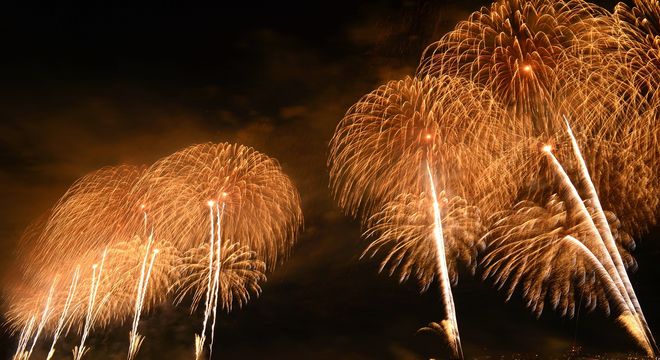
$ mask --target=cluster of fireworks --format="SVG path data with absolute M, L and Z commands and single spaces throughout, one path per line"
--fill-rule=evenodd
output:
M 598 307 L 613 315 L 649 356 L 659 353 L 627 273 L 637 265 L 629 251 L 634 246 L 633 237 L 645 232 L 659 217 L 660 121 L 660 5 L 657 0 L 635 0 L 633 8 L 620 3 L 613 12 L 581 0 L 501 0 L 476 12 L 424 51 L 416 76 L 390 82 L 365 96 L 348 111 L 331 140 L 329 161 L 331 186 L 339 203 L 349 214 L 362 218 L 366 237 L 373 240 L 364 255 L 385 254 L 381 269 L 399 272 L 401 281 L 416 276 L 424 290 L 437 278 L 444 304 L 445 320 L 430 327 L 445 334 L 454 358 L 463 358 L 451 285 L 456 283 L 459 263 L 474 272 L 476 268 L 506 291 L 507 299 L 518 291 L 535 314 L 540 315 L 546 304 L 571 318 L 581 303 L 590 311 Z
M 195 337 L 195 359 L 203 358 L 207 346 L 210 357 L 219 307 L 229 312 L 234 305 L 240 306 L 261 292 L 259 284 L 265 280 L 265 272 L 285 258 L 294 242 L 302 221 L 299 196 L 290 179 L 284 175 L 276 161 L 250 148 L 238 145 L 209 143 L 192 146 L 162 159 L 149 167 L 120 166 L 101 169 L 78 180 L 52 209 L 26 231 L 21 242 L 16 273 L 25 274 L 9 288 L 8 324 L 19 336 L 19 344 L 14 359 L 30 359 L 38 341 L 50 344 L 47 359 L 53 358 L 58 340 L 65 336 L 80 338 L 80 344 L 73 349 L 73 359 L 80 359 L 91 350 L 85 343 L 92 331 L 132 319 L 127 358 L 134 359 L 144 339 L 139 333 L 141 314 L 169 300 L 190 305 L 193 312 L 203 302 L 204 308 L 202 330 Z

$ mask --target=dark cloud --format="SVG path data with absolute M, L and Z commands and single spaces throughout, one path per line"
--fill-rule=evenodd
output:
M 302 197 L 306 227 L 289 260 L 270 275 L 262 296 L 241 309 L 222 316 L 218 327 L 216 353 L 218 358 L 321 359 L 422 359 L 447 355 L 441 337 L 415 331 L 443 314 L 436 289 L 420 295 L 414 283 L 400 285 L 378 272 L 374 261 L 358 261 L 364 246 L 357 223 L 342 215 L 328 193 L 327 144 L 346 109 L 363 94 L 389 80 L 412 74 L 425 45 L 483 4 L 477 1 L 439 3 L 424 1 L 373 1 L 328 4 L 324 7 L 278 3 L 188 8 L 72 7 L 53 5 L 49 8 L 17 8 L 9 10 L 8 55 L 2 68 L 7 80 L 0 96 L 0 269 L 7 275 L 18 237 L 27 224 L 49 208 L 78 177 L 103 166 L 122 164 L 147 164 L 191 144 L 210 141 L 240 142 L 277 158 L 298 187 Z M 537 321 L 516 301 L 505 305 L 496 290 L 464 273 L 455 293 L 465 351 L 472 355 L 542 353 L 555 357 L 565 353 L 577 339 L 590 351 L 624 351 L 635 347 L 611 320 L 598 313 L 569 322 L 549 313 Z M 166 307 L 146 316 L 140 326 L 146 337 L 141 358 L 190 359 L 198 319 L 183 308 Z M 648 240 L 640 248 L 640 273 L 634 280 L 652 326 L 660 323 L 660 312 L 652 310 L 660 301 L 654 282 L 659 274 L 652 264 L 659 254 L 657 241 Z M 99 331 L 92 339 L 92 359 L 125 358 L 128 330 L 126 326 Z M 0 346 L 9 358 L 14 340 L 5 335 Z M 62 342 L 59 352 L 69 354 L 73 342 Z

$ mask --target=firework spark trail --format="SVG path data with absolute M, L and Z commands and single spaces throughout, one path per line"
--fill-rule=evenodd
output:
M 85 347 L 85 343 L 93 325 L 94 319 L 94 307 L 99 287 L 101 281 L 103 268 L 107 253 L 107 247 L 103 253 L 100 265 L 94 264 L 92 267 L 93 270 L 91 282 L 89 299 L 87 307 L 84 326 L 82 335 L 80 345 L 73 348 L 73 356 L 74 360 L 80 360 L 87 353 L 89 349 Z
M 587 223 L 593 234 L 600 241 L 596 241 L 596 245 L 599 249 L 599 253 L 605 264 L 604 265 L 626 302 L 631 313 L 637 317 L 636 309 L 631 300 L 626 288 L 607 248 L 601 236 L 600 232 L 591 215 L 586 208 L 577 190 L 571 181 L 568 175 L 561 164 L 554 155 L 550 146 L 546 145 L 543 149 L 550 159 L 552 164 L 560 178 L 564 187 L 568 190 L 568 194 L 573 205 L 578 207 L 578 211 Z M 651 344 L 646 335 L 644 335 L 643 347 L 646 351 L 650 351 L 648 356 L 654 356 Z M 638 318 L 637 322 L 642 334 L 645 334 L 644 326 Z
M 609 295 L 609 299 L 615 299 L 618 307 L 621 312 L 618 318 L 618 320 L 629 333 L 650 356 L 653 356 L 653 351 L 646 335 L 640 328 L 639 320 L 631 313 L 629 308 L 618 289 L 618 287 L 612 280 L 610 275 L 590 249 L 571 235 L 567 235 L 562 240 L 579 249 L 580 253 L 584 254 L 590 262 L 593 270 L 595 270 L 601 281 L 605 282 L 604 286 Z
M 615 284 L 610 275 L 599 260 L 588 247 L 571 235 L 566 235 L 562 240 L 577 249 L 579 253 L 585 255 L 601 281 L 605 282 L 605 289 L 611 296 L 609 297 L 616 300 L 617 307 L 621 312 L 623 314 L 630 314 L 630 312 L 627 304 L 621 295 L 616 284 Z M 642 343 L 642 340 L 637 339 Z
M 209 274 L 206 292 L 206 299 L 204 305 L 204 319 L 202 325 L 202 334 L 195 334 L 195 359 L 200 359 L 204 350 L 204 345 L 206 342 L 206 326 L 210 316 L 212 297 L 214 293 L 215 285 L 215 279 L 213 275 L 213 269 L 215 257 L 215 218 L 213 210 L 216 201 L 211 200 L 208 202 L 209 208 L 209 217 L 211 230 L 209 234 L 209 263 L 208 274 Z
M 140 318 L 142 311 L 144 300 L 150 277 L 156 257 L 159 251 L 158 249 L 154 249 L 147 269 L 147 262 L 152 244 L 154 243 L 152 232 L 149 237 L 141 267 L 139 283 L 137 289 L 135 304 L 135 312 L 131 331 L 129 335 L 129 348 L 128 359 L 130 360 L 134 359 L 142 344 L 144 337 L 137 333 Z M 145 225 L 146 223 L 146 211 L 145 213 Z
M 160 160 L 150 167 L 119 166 L 107 167 L 84 176 L 75 183 L 43 218 L 29 227 L 21 238 L 20 260 L 17 264 L 23 276 L 9 287 L 12 302 L 7 313 L 8 324 L 16 334 L 22 330 L 28 338 L 17 353 L 26 353 L 38 324 L 47 290 L 45 284 L 54 274 L 69 272 L 78 266 L 78 274 L 74 276 L 68 294 L 64 286 L 52 295 L 51 316 L 43 325 L 43 332 L 55 332 L 49 358 L 53 358 L 56 342 L 73 328 L 83 337 L 73 350 L 74 360 L 82 359 L 89 349 L 86 345 L 93 329 L 124 322 L 129 317 L 133 320 L 129 340 L 129 358 L 135 357 L 143 339 L 138 333 L 140 315 L 150 307 L 157 306 L 174 293 L 179 304 L 187 293 L 192 293 L 193 312 L 207 289 L 203 331 L 196 339 L 197 357 L 205 355 L 209 327 L 217 325 L 219 307 L 230 311 L 234 303 L 241 306 L 262 292 L 259 283 L 265 280 L 266 263 L 273 267 L 285 260 L 303 222 L 299 195 L 290 179 L 284 174 L 276 160 L 245 146 L 224 143 L 208 144 L 194 145 Z M 153 238 L 144 255 L 146 241 L 137 236 L 148 228 L 171 239 L 171 243 L 158 241 L 159 255 L 153 254 Z M 209 199 L 219 199 L 223 204 L 210 209 L 211 238 L 207 246 L 209 218 L 197 205 Z M 26 325 L 31 317 L 36 317 L 27 333 Z M 102 252 L 101 266 L 93 266 Z M 215 342 L 212 328 L 211 345 Z
M 211 339 L 209 345 L 209 359 L 211 359 L 212 355 L 217 314 L 217 307 L 220 289 L 220 272 L 222 264 L 221 265 L 222 225 L 222 217 L 225 207 L 224 201 L 221 210 L 216 202 L 216 249 L 217 247 L 216 256 L 217 258 L 215 266 L 216 265 L 213 288 L 214 286 L 213 295 L 213 318 L 211 328 Z
M 437 196 L 435 184 L 429 163 L 427 161 L 426 165 L 433 202 L 434 224 L 434 237 L 437 255 L 439 281 L 441 285 L 441 294 L 445 308 L 446 316 L 450 323 L 450 331 L 446 334 L 452 349 L 452 353 L 455 358 L 463 359 L 463 353 L 457 324 L 455 307 L 449 279 L 445 253 L 445 249 L 440 209 Z
M 200 358 L 205 342 L 207 323 L 212 315 L 211 333 L 211 337 L 209 345 L 209 358 L 211 358 L 212 354 L 216 321 L 217 317 L 217 306 L 219 298 L 220 285 L 221 258 L 222 254 L 221 249 L 222 243 L 221 239 L 222 235 L 222 228 L 221 219 L 226 205 L 223 201 L 221 209 L 216 201 L 209 201 L 211 225 L 211 232 L 209 254 L 209 278 L 205 308 L 203 329 L 201 335 L 196 335 L 196 359 Z M 215 218 L 213 209 L 215 205 Z
M 50 287 L 44 308 L 39 322 L 35 333 L 29 350 L 26 356 L 26 360 L 29 359 L 32 354 L 37 341 L 48 319 L 51 312 L 51 305 L 53 297 L 54 290 L 57 283 L 58 277 L 56 276 L 52 283 L 51 287 Z
M 26 350 L 36 319 L 37 318 L 33 315 L 27 322 L 22 330 L 20 335 L 16 353 L 15 354 L 12 359 L 15 360 L 23 360 L 27 358 L 28 354 Z
M 613 261 L 617 271 L 625 287 L 626 294 L 630 299 L 634 307 L 633 314 L 638 316 L 640 324 L 643 328 L 652 348 L 657 352 L 657 346 L 644 316 L 640 305 L 627 273 L 617 246 L 594 185 L 584 158 L 581 152 L 568 120 L 564 114 L 567 131 L 570 137 L 573 151 L 578 162 L 582 179 L 586 185 L 587 197 L 591 200 L 591 205 L 596 209 L 595 225 Z
M 47 360 L 51 360 L 55 352 L 55 346 L 61 334 L 68 314 L 73 300 L 75 295 L 78 281 L 80 273 L 80 266 L 77 266 L 74 272 L 73 278 L 71 282 L 63 308 L 53 335 L 53 340 L 51 346 L 47 355 Z
M 249 301 L 252 293 L 258 295 L 262 292 L 258 282 L 265 281 L 265 263 L 257 258 L 255 253 L 246 246 L 224 240 L 220 253 L 222 253 L 220 281 L 221 287 L 218 293 L 220 305 L 225 311 L 230 312 L 234 303 L 240 307 Z M 208 263 L 209 247 L 207 242 L 199 246 L 189 250 L 182 257 L 174 270 L 179 275 L 178 279 L 171 289 L 177 293 L 174 300 L 174 304 L 179 304 L 191 294 L 192 299 L 191 310 L 194 311 L 205 298 L 208 289 L 207 285 L 209 270 Z
M 470 81 L 462 78 L 442 75 L 436 77 L 429 76 L 409 77 L 388 83 L 365 95 L 349 109 L 338 125 L 331 141 L 328 162 L 333 193 L 340 206 L 349 214 L 361 218 L 366 228 L 364 235 L 377 238 L 367 247 L 366 253 L 387 252 L 380 269 L 391 267 L 390 276 L 398 269 L 401 273 L 400 281 L 405 281 L 412 275 L 418 279 L 423 292 L 436 277 L 440 286 L 446 313 L 450 313 L 442 323 L 442 334 L 448 342 L 453 357 L 462 357 L 462 352 L 450 285 L 456 281 L 458 264 L 463 263 L 471 269 L 475 267 L 477 252 L 483 249 L 475 233 L 482 230 L 477 204 L 481 199 L 480 189 L 474 187 L 490 164 L 506 150 L 499 135 L 506 133 L 501 125 L 507 114 L 490 92 Z M 433 206 L 439 201 L 430 194 L 427 170 L 432 169 L 442 174 L 442 188 L 451 191 L 455 213 L 444 214 L 453 225 L 451 236 L 446 235 L 441 212 L 435 213 Z M 442 226 L 442 231 L 438 234 L 438 226 Z

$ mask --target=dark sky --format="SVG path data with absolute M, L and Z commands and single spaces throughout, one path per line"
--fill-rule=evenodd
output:
M 379 1 L 375 0 L 299 4 L 289 1 L 218 3 L 213 6 L 145 6 L 52 4 L 44 6 L 2 5 L 0 20 L 0 270 L 6 277 L 17 239 L 27 224 L 51 206 L 77 178 L 104 165 L 148 164 L 183 147 L 199 142 L 240 142 L 278 159 L 301 193 L 306 226 L 289 260 L 270 275 L 260 298 L 222 318 L 217 329 L 216 359 L 406 359 L 445 358 L 448 353 L 441 337 L 415 331 L 443 315 L 439 295 L 435 288 L 421 295 L 413 282 L 402 285 L 378 272 L 374 261 L 357 261 L 365 245 L 358 223 L 341 214 L 328 192 L 327 144 L 339 119 L 360 96 L 387 81 L 412 74 L 425 46 L 487 1 Z M 563 319 L 549 311 L 538 320 L 524 309 L 518 298 L 507 304 L 492 286 L 464 274 L 454 291 L 463 345 L 468 358 L 516 354 L 541 354 L 546 358 L 560 358 L 577 340 L 588 353 L 624 352 L 637 349 L 613 320 L 601 313 L 581 314 L 578 321 Z M 147 316 L 140 327 L 147 337 L 139 359 L 190 359 L 198 318 L 188 316 L 187 309 L 164 308 Z M 660 231 L 656 230 L 640 241 L 636 255 L 641 269 L 631 277 L 652 329 L 660 330 L 660 293 L 657 289 Z M 128 326 L 95 333 L 89 359 L 121 359 L 126 355 Z M 9 359 L 16 342 L 5 334 L 0 341 L 0 357 Z M 72 345 L 63 343 L 66 353 Z

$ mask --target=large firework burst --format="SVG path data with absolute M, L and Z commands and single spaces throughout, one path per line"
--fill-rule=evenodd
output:
M 177 293 L 176 301 L 181 301 L 192 292 L 193 304 L 197 304 L 203 292 L 202 278 L 213 284 L 206 294 L 205 326 L 210 317 L 216 323 L 216 306 L 230 310 L 233 303 L 242 304 L 260 293 L 259 282 L 265 280 L 266 263 L 272 266 L 286 257 L 302 222 L 299 196 L 291 181 L 282 172 L 276 161 L 248 147 L 223 143 L 196 145 L 158 161 L 150 168 L 123 166 L 102 169 L 84 177 L 73 185 L 54 208 L 28 229 L 22 239 L 21 252 L 17 262 L 26 275 L 10 286 L 9 324 L 14 330 L 22 334 L 16 358 L 29 358 L 38 338 L 44 334 L 52 334 L 51 358 L 58 338 L 72 329 L 81 335 L 81 343 L 74 350 L 74 358 L 81 359 L 89 350 L 85 343 L 92 329 L 123 322 L 133 316 L 128 359 L 134 359 L 143 340 L 138 331 L 140 314 L 170 298 L 169 293 Z M 195 344 L 198 358 L 205 342 Z

